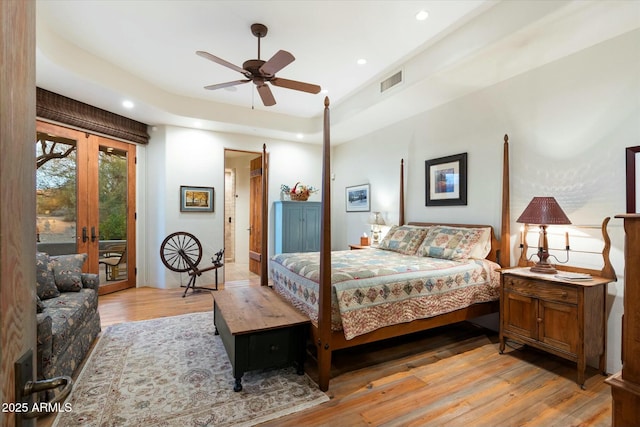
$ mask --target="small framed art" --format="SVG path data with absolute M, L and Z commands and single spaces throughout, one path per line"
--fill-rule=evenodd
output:
M 180 186 L 180 212 L 214 212 L 214 187 L 209 187 Z
M 346 187 L 346 193 L 345 197 L 346 203 L 346 212 L 366 212 L 370 211 L 370 184 L 364 184 L 356 186 Z
M 426 206 L 442 206 L 463 205 L 467 205 L 467 153 L 438 158 L 425 161 L 426 189 Z

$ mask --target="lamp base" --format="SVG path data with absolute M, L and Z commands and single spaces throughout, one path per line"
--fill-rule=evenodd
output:
M 552 265 L 547 263 L 537 263 L 529 269 L 532 272 L 546 274 L 556 274 L 557 272 L 556 268 Z

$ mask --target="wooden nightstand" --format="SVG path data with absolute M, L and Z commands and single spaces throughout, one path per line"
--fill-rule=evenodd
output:
M 500 353 L 504 353 L 506 340 L 510 339 L 548 352 L 577 363 L 577 382 L 584 389 L 586 362 L 588 358 L 599 357 L 599 369 L 604 375 L 606 367 L 606 299 L 607 285 L 612 279 L 592 276 L 592 280 L 578 281 L 560 279 L 552 275 L 532 273 L 525 267 L 501 270 L 500 320 Z

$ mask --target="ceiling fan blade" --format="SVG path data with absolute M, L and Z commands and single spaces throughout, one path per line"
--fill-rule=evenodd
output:
M 227 61 L 213 55 L 207 52 L 201 51 L 196 51 L 196 54 L 202 57 L 210 60 L 214 62 L 246 75 L 249 73 L 242 68 L 239 67 Z
M 316 94 L 321 91 L 321 87 L 317 85 L 287 79 L 279 78 L 274 78 L 269 81 L 274 85 L 285 88 Z
M 224 83 L 209 85 L 204 87 L 205 89 L 210 90 L 214 90 L 229 87 L 249 82 L 252 80 L 235 80 L 237 81 L 232 81 Z
M 292 54 L 288 52 L 283 50 L 279 50 L 274 56 L 261 66 L 259 70 L 263 75 L 270 76 L 274 75 L 283 68 L 295 60 L 295 58 Z
M 274 98 L 272 93 L 268 85 L 263 83 L 264 84 L 258 85 L 256 86 L 259 94 L 265 106 L 272 106 L 276 104 L 275 98 Z

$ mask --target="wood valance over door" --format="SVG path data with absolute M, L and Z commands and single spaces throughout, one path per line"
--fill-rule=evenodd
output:
M 113 113 L 37 87 L 36 100 L 36 117 L 67 125 L 94 133 L 113 137 L 127 141 L 142 144 L 147 144 L 149 140 L 146 124 Z

